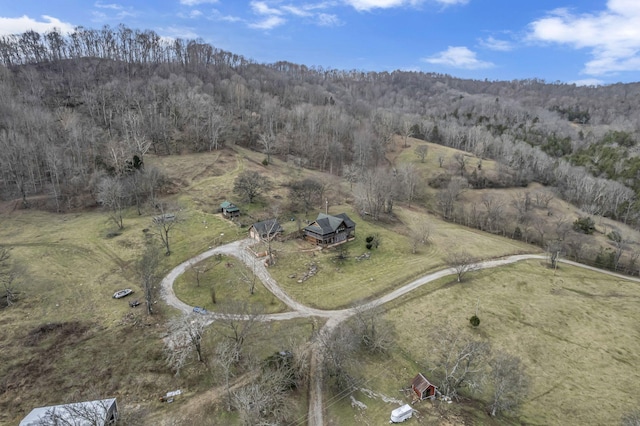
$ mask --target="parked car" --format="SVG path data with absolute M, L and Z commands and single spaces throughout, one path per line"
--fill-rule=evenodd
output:
M 126 288 L 128 289 L 119 290 L 113 294 L 113 298 L 118 299 L 125 297 L 133 293 L 133 291 L 134 290 Z
M 193 308 L 193 312 L 195 313 L 202 314 L 206 314 L 209 312 L 206 309 L 201 307 L 196 306 Z

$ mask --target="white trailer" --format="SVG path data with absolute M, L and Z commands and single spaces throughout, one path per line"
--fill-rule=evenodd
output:
M 398 423 L 403 422 L 408 419 L 412 417 L 413 409 L 409 404 L 406 404 L 393 410 L 390 417 L 390 423 Z

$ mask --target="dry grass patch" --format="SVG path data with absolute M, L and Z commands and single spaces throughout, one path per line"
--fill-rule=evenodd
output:
M 335 309 L 349 306 L 359 301 L 368 300 L 389 292 L 424 274 L 446 267 L 447 250 L 466 250 L 480 260 L 508 255 L 535 252 L 536 248 L 523 243 L 455 225 L 435 219 L 421 211 L 398 207 L 395 211 L 401 222 L 390 224 L 373 223 L 361 220 L 352 209 L 336 207 L 334 211 L 345 211 L 356 223 L 356 239 L 344 245 L 349 254 L 348 259 L 342 262 L 336 259 L 340 248 L 327 249 L 322 251 L 312 250 L 313 246 L 303 241 L 289 242 L 277 247 L 278 263 L 269 270 L 279 284 L 296 300 L 314 307 L 325 309 Z M 427 220 L 432 228 L 432 244 L 421 246 L 416 254 L 412 254 L 409 235 L 412 230 L 405 224 Z M 365 237 L 378 233 L 382 242 L 378 249 L 366 250 Z M 316 275 L 302 283 L 297 282 L 312 266 L 316 265 L 318 270 Z M 354 258 L 370 251 L 371 258 L 358 261 Z
M 275 313 L 285 311 L 286 306 L 262 285 L 261 281 L 256 277 L 254 283 L 254 293 L 250 295 L 250 288 L 253 279 L 253 272 L 240 261 L 232 257 L 224 256 L 219 257 L 215 256 L 192 266 L 174 282 L 174 290 L 177 296 L 184 302 L 190 305 L 203 307 L 211 311 L 224 310 L 226 306 L 232 306 L 240 302 L 246 302 L 263 313 Z M 216 303 L 213 303 L 212 294 L 212 287 L 215 291 Z M 200 285 L 197 281 L 197 275 L 200 275 Z
M 640 376 L 635 368 L 640 360 L 640 330 L 637 326 L 640 316 L 636 308 L 640 295 L 640 284 L 613 278 L 601 274 L 563 265 L 555 274 L 540 262 L 530 261 L 497 269 L 473 273 L 466 284 L 454 285 L 450 277 L 431 283 L 394 303 L 385 316 L 396 324 L 399 348 L 417 362 L 416 369 L 429 371 L 429 332 L 435 324 L 447 323 L 459 328 L 470 328 L 468 318 L 473 314 L 479 300 L 481 325 L 474 332 L 490 341 L 494 348 L 504 350 L 522 359 L 533 382 L 532 392 L 522 409 L 521 421 L 535 424 L 607 424 L 635 406 L 640 388 Z

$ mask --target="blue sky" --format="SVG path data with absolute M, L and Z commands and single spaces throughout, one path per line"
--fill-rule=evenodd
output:
M 640 81 L 640 0 L 319 0 L 56 0 L 0 1 L 0 34 L 19 33 L 29 29 L 44 32 L 55 26 L 66 33 L 76 26 L 94 28 L 122 23 L 132 28 L 151 29 L 165 37 L 200 38 L 215 46 L 260 62 L 288 61 L 305 65 L 348 70 L 378 71 L 409 70 L 444 73 L 463 78 L 502 80 L 534 78 L 580 84 L 603 84 Z

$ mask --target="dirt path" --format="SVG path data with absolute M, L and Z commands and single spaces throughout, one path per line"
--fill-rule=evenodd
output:
M 449 275 L 455 274 L 455 270 L 451 268 L 444 269 L 421 277 L 375 300 L 366 303 L 356 308 L 337 310 L 323 310 L 311 308 L 296 301 L 278 286 L 277 282 L 272 278 L 264 264 L 246 249 L 256 241 L 249 239 L 244 239 L 211 249 L 175 267 L 161 282 L 162 294 L 167 304 L 187 314 L 191 313 L 193 307 L 186 304 L 177 298 L 173 289 L 173 282 L 192 265 L 217 254 L 229 255 L 240 259 L 249 267 L 254 269 L 256 274 L 268 290 L 286 304 L 291 311 L 275 314 L 269 314 L 261 316 L 260 321 L 284 320 L 303 317 L 318 317 L 327 318 L 327 323 L 317 332 L 329 336 L 337 326 L 355 314 L 357 310 L 366 309 L 384 304 L 396 299 L 428 283 Z M 322 371 L 323 355 L 318 339 L 311 344 L 311 350 L 308 422 L 308 426 L 323 426 L 322 379 Z M 523 254 L 510 256 L 498 259 L 479 262 L 472 267 L 473 270 L 487 269 L 502 266 L 520 261 L 534 259 L 545 260 L 547 256 L 536 254 Z M 640 282 L 640 278 L 629 277 L 585 265 L 575 262 L 561 259 L 560 262 L 613 276 L 630 281 Z M 219 315 L 215 313 L 208 313 L 209 319 L 212 323 Z

